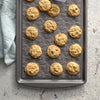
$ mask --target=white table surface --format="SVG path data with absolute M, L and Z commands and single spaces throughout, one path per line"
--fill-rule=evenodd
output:
M 100 100 L 100 64 L 100 0 L 88 0 L 88 36 L 88 46 L 87 61 L 88 65 L 87 72 L 87 82 L 86 84 L 82 86 L 69 88 L 51 89 L 40 89 L 32 88 L 21 86 L 20 86 L 16 83 L 15 74 L 16 73 L 15 68 L 15 63 L 11 65 L 8 68 L 3 62 L 3 60 L 0 60 L 0 100 Z

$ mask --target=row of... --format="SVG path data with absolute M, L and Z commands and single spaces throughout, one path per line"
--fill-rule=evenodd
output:
M 39 72 L 39 65 L 38 64 L 33 62 L 29 62 L 26 66 L 25 69 L 25 73 L 30 76 L 34 76 L 38 74 Z M 66 69 L 67 73 L 70 75 L 76 75 L 80 72 L 80 68 L 78 64 L 74 62 L 69 62 L 68 64 L 67 62 Z M 51 74 L 52 74 L 56 76 L 58 76 L 62 74 L 63 70 L 63 68 L 61 64 L 56 62 L 56 63 L 51 64 L 50 69 L 49 67 Z

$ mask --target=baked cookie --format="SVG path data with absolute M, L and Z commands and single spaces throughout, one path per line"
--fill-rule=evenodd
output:
M 49 16 L 54 17 L 58 16 L 60 12 L 60 10 L 59 6 L 55 4 L 51 4 L 51 7 L 49 11 L 47 12 Z
M 31 62 L 27 64 L 25 68 L 25 70 L 26 74 L 30 76 L 34 76 L 38 74 L 39 70 L 39 65 L 37 63 Z
M 44 24 L 44 27 L 45 31 L 46 31 L 50 33 L 50 32 L 54 32 L 57 28 L 57 26 L 56 22 L 51 20 L 47 20 Z
M 66 67 L 66 70 L 68 74 L 73 75 L 77 75 L 79 73 L 80 69 L 79 65 L 77 63 L 73 62 L 69 62 Z
M 59 63 L 53 63 L 50 67 L 50 71 L 53 75 L 57 75 L 57 76 L 62 74 L 63 70 L 63 68 L 61 64 Z
M 39 7 L 40 11 L 45 11 L 43 12 L 49 11 L 49 10 L 51 7 L 51 2 L 48 0 L 40 0 L 38 4 L 38 9 Z
M 39 16 L 39 12 L 37 8 L 35 7 L 29 7 L 26 12 L 26 16 L 28 20 L 32 21 L 36 20 Z
M 77 57 L 81 54 L 82 50 L 81 46 L 79 44 L 75 43 L 76 44 L 72 44 L 69 48 L 69 54 L 73 57 Z
M 70 28 L 68 31 L 69 35 L 73 38 L 79 38 L 81 36 L 82 32 L 82 30 L 79 26 L 75 25 L 71 27 Z
M 64 33 L 58 33 L 55 37 L 55 38 L 54 40 L 56 44 L 60 46 L 64 46 L 67 42 L 68 38 L 67 37 Z
M 28 39 L 33 40 L 35 40 L 37 38 L 38 34 L 38 29 L 32 26 L 30 26 L 26 29 L 25 33 Z
M 77 17 L 80 13 L 80 10 L 77 5 L 73 4 L 69 6 L 68 11 L 69 12 L 67 12 L 69 16 Z
M 59 56 L 61 52 L 60 48 L 54 45 L 50 45 L 49 47 L 48 45 L 47 51 L 47 55 L 52 58 L 57 58 Z
M 34 58 L 39 58 L 42 54 L 42 50 L 40 46 L 38 45 L 32 45 L 29 50 L 29 54 Z
M 25 0 L 29 2 L 35 1 L 33 0 Z

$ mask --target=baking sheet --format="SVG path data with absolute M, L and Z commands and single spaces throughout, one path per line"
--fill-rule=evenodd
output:
M 81 45 L 83 49 L 83 44 L 84 32 L 81 37 L 82 38 L 76 39 L 72 39 L 68 34 L 68 29 L 73 25 L 79 25 L 82 29 L 83 31 L 83 0 L 68 0 L 64 3 L 58 2 L 54 0 L 51 0 L 52 3 L 56 4 L 60 7 L 61 11 L 59 15 L 58 16 L 53 18 L 47 15 L 49 14 L 42 12 L 40 12 L 40 15 L 38 19 L 34 21 L 28 21 L 25 14 L 26 10 L 30 7 L 33 6 L 37 7 L 38 5 L 39 0 L 35 0 L 32 2 L 26 2 L 26 0 L 21 0 L 23 1 L 22 6 L 22 35 L 21 40 L 22 46 L 21 51 L 22 49 L 21 58 L 22 56 L 21 63 L 21 77 L 24 79 L 57 79 L 76 80 L 81 80 L 83 77 L 83 51 L 80 57 L 74 58 L 69 55 L 68 50 L 69 46 L 74 43 L 77 43 Z M 68 37 L 68 41 L 66 45 L 63 47 L 59 47 L 61 48 L 61 52 L 60 56 L 56 59 L 52 59 L 47 56 L 46 54 L 46 50 L 49 45 L 54 44 L 54 36 L 60 32 L 65 33 Z M 40 68 L 40 72 L 35 76 L 31 77 L 25 74 L 24 69 L 26 65 L 29 62 L 35 62 L 39 64 Z M 65 69 L 66 65 L 69 61 L 73 61 L 77 62 L 80 66 L 80 73 L 75 76 L 68 75 Z M 32 58 L 29 54 L 29 49 L 31 45 L 36 44 L 41 46 L 43 51 L 42 56 L 40 58 L 36 59 Z M 52 63 L 55 63 L 53 62 L 58 62 L 62 64 L 64 71 L 61 76 L 54 76 L 49 72 L 49 68 Z M 34 27 L 38 28 L 39 34 L 37 39 L 33 41 L 30 40 L 26 38 L 25 33 L 25 31 L 28 26 L 36 26 Z M 44 28 L 43 30 L 43 25 L 46 20 L 53 20 L 57 22 L 58 27 L 56 31 L 52 33 L 45 32 Z M 77 4 L 80 9 L 80 14 L 79 16 L 74 18 L 67 15 L 67 10 L 70 4 Z

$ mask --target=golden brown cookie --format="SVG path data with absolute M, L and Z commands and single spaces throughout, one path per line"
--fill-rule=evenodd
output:
M 33 40 L 35 40 L 37 38 L 38 34 L 38 29 L 32 26 L 30 26 L 26 29 L 25 33 L 28 39 Z
M 54 40 L 56 44 L 60 46 L 64 46 L 67 42 L 68 38 L 67 37 L 64 33 L 59 33 L 55 36 L 55 40 Z
M 29 2 L 35 1 L 33 0 L 25 0 Z
M 45 11 L 44 12 L 49 10 L 51 7 L 51 2 L 48 0 L 40 0 L 38 6 L 38 7 L 41 11 Z
M 46 31 L 50 33 L 50 32 L 54 32 L 57 28 L 57 26 L 56 22 L 51 20 L 47 20 L 44 24 L 44 27 L 45 31 Z
M 38 45 L 32 45 L 29 50 L 29 54 L 34 58 L 39 58 L 42 54 L 42 50 L 40 46 Z
M 77 17 L 80 13 L 80 10 L 77 5 L 73 4 L 69 6 L 68 11 L 69 12 L 67 12 L 69 16 Z
M 81 36 L 82 32 L 82 30 L 79 26 L 75 25 L 71 27 L 70 28 L 68 31 L 69 35 L 73 38 L 79 38 Z
M 54 17 L 58 16 L 60 12 L 60 10 L 59 6 L 55 4 L 51 4 L 51 7 L 49 11 L 47 12 L 49 16 Z
M 50 67 L 50 71 L 53 75 L 57 75 L 57 76 L 62 74 L 63 70 L 63 68 L 61 64 L 59 63 L 53 63 Z
M 49 47 L 48 45 L 47 51 L 47 55 L 52 58 L 57 58 L 59 56 L 61 52 L 60 48 L 54 45 L 50 45 Z
M 31 62 L 27 64 L 25 68 L 25 70 L 26 74 L 30 76 L 34 76 L 38 74 L 39 70 L 39 65 L 37 63 Z
M 77 75 L 79 73 L 80 69 L 79 65 L 77 63 L 73 62 L 69 62 L 66 67 L 66 70 L 68 74 L 73 75 Z
M 28 20 L 32 21 L 36 20 L 39 16 L 39 12 L 37 8 L 35 7 L 29 7 L 26 12 L 26 16 Z
M 69 48 L 69 54 L 73 57 L 77 57 L 81 54 L 82 50 L 81 46 L 79 44 L 75 43 L 76 44 L 72 44 Z

